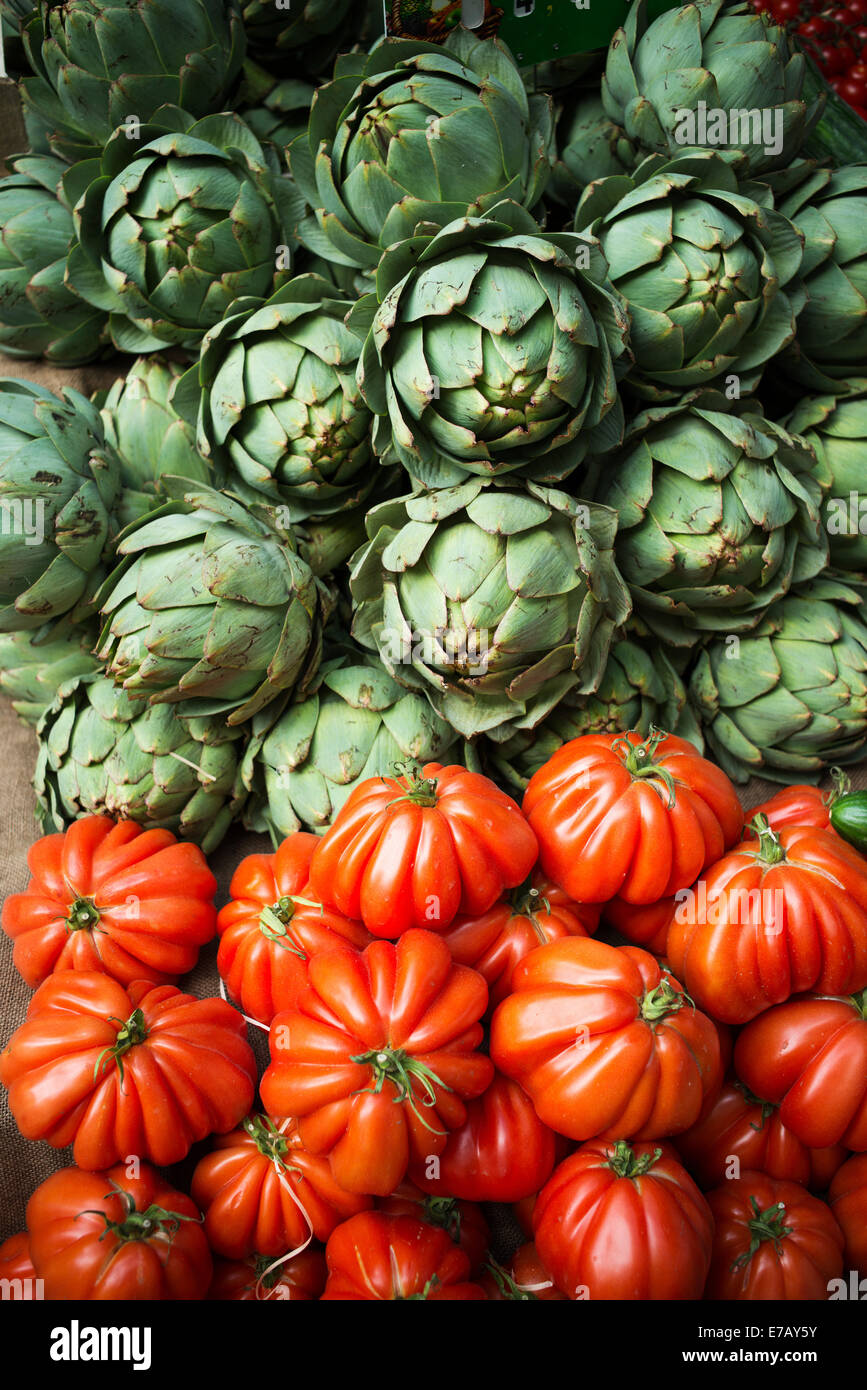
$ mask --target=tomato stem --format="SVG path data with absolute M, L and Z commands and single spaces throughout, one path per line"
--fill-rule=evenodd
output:
M 512 917 L 522 917 L 529 920 L 541 944 L 547 944 L 548 939 L 539 920 L 538 914 L 543 913 L 550 915 L 550 902 L 537 887 L 532 886 L 531 876 L 525 882 L 513 891 L 508 900 Z
M 733 1263 L 732 1270 L 747 1265 L 765 1241 L 773 1241 L 777 1255 L 782 1240 L 791 1233 L 793 1229 L 784 1225 L 785 1213 L 785 1206 L 783 1202 L 776 1203 L 764 1211 L 760 1211 L 757 1199 L 751 1194 L 749 1201 L 754 1214 L 747 1224 L 751 1239 L 749 1250 L 740 1255 Z
M 676 802 L 676 783 L 670 771 L 654 761 L 654 754 L 659 744 L 671 735 L 651 724 L 648 738 L 634 745 L 629 736 L 625 735 L 612 742 L 612 750 L 620 755 L 626 769 L 634 779 L 657 779 L 650 784 L 664 801 L 662 788 L 656 785 L 656 781 L 661 782 L 668 794 L 667 809 L 672 809 Z
M 436 792 L 438 783 L 436 778 L 422 778 L 421 773 L 421 766 L 411 761 L 398 762 L 393 765 L 396 778 L 402 780 L 407 789 L 405 794 L 397 797 L 388 803 L 388 807 L 406 801 L 424 807 L 436 807 L 438 798 Z
M 505 1299 L 513 1301 L 539 1301 L 537 1294 L 519 1285 L 508 1271 L 491 1256 L 489 1255 L 484 1267 L 490 1272 L 500 1292 Z
M 867 987 L 864 990 L 851 996 L 852 1003 L 863 1019 L 867 1022 Z
M 283 1157 L 289 1146 L 285 1137 L 269 1117 L 259 1114 L 254 1114 L 245 1119 L 242 1126 L 254 1141 L 260 1153 L 271 1161 L 277 1160 L 282 1164 Z
M 764 814 L 759 814 L 749 823 L 749 829 L 755 833 L 759 840 L 759 848 L 757 858 L 769 865 L 775 865 L 786 861 L 786 853 L 781 843 L 779 835 L 771 828 L 767 818 Z
M 761 1107 L 761 1114 L 760 1123 L 755 1124 L 751 1121 L 749 1127 L 758 1133 L 763 1130 L 767 1121 L 779 1107 L 776 1103 L 767 1101 L 755 1095 L 743 1082 L 738 1081 L 734 1084 L 744 1097 L 748 1104 Z
M 264 908 L 259 917 L 259 930 L 266 939 L 295 954 L 303 960 L 307 959 L 306 953 L 289 939 L 289 927 L 298 905 L 318 908 L 321 914 L 324 910 L 321 904 L 284 895 L 273 904 Z
M 374 1084 L 353 1094 L 359 1094 L 366 1090 L 380 1095 L 386 1080 L 398 1091 L 393 1103 L 408 1102 L 415 1116 L 430 1133 L 437 1134 L 446 1133 L 429 1124 L 417 1106 L 419 1101 L 425 1107 L 435 1107 L 437 1103 L 436 1086 L 447 1092 L 453 1091 L 428 1066 L 408 1054 L 402 1049 L 393 1049 L 386 1046 L 351 1058 L 353 1062 L 371 1067 L 374 1077 Z M 416 1081 L 424 1094 L 418 1097 L 414 1087 Z
M 66 925 L 69 932 L 81 930 L 93 930 L 100 921 L 100 914 L 94 902 L 91 898 L 80 897 L 69 905 Z
M 626 1140 L 620 1140 L 615 1143 L 613 1151 L 609 1150 L 607 1156 L 607 1162 L 602 1166 L 608 1166 L 617 1177 L 633 1179 L 647 1174 L 663 1154 L 662 1148 L 657 1148 L 651 1153 L 646 1153 L 639 1157 Z
M 432 1291 L 440 1287 L 440 1282 L 438 1277 L 435 1273 L 426 1283 L 421 1291 L 415 1294 L 399 1295 L 396 1301 L 424 1301 L 428 1299 Z
M 460 1244 L 462 1219 L 460 1207 L 456 1199 L 448 1197 L 428 1195 L 424 1203 L 424 1219 L 431 1224 L 445 1230 L 455 1244 Z
M 676 989 L 668 976 L 663 976 L 657 986 L 643 996 L 640 1013 L 643 1019 L 649 1022 L 656 1022 L 692 1003 L 691 999 L 681 990 Z
M 826 807 L 831 807 L 840 798 L 849 794 L 851 790 L 851 779 L 840 767 L 834 767 L 829 770 L 833 785 L 832 789 L 824 796 L 823 800 Z
M 111 1232 L 120 1242 L 145 1241 L 164 1234 L 170 1243 L 182 1223 L 204 1221 L 203 1217 L 196 1218 L 169 1211 L 153 1203 L 141 1213 L 137 1210 L 133 1196 L 110 1179 L 113 1191 L 105 1194 L 105 1200 L 117 1196 L 125 1209 L 123 1221 L 113 1223 L 106 1213 L 98 1209 L 86 1209 L 76 1215 L 93 1214 L 101 1217 L 105 1222 L 105 1229 L 98 1238 L 101 1242 Z
M 144 1041 L 148 1035 L 144 1015 L 141 1009 L 136 1009 L 127 1021 L 110 1015 L 108 1021 L 121 1024 L 114 1045 L 101 1050 L 94 1067 L 94 1083 L 112 1060 L 117 1063 L 122 1085 L 124 1078 L 123 1057 L 130 1049 Z

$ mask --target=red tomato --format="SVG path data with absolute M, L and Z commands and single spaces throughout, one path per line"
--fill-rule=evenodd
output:
M 147 1164 L 140 1164 L 138 1177 L 127 1176 L 129 1163 L 117 1165 L 106 1172 L 92 1173 L 69 1167 L 53 1174 L 35 1190 L 28 1203 L 26 1215 L 33 1259 L 47 1299 L 68 1301 L 141 1300 L 202 1300 L 206 1295 L 212 1275 L 212 1260 L 198 1211 L 190 1198 L 171 1187 L 161 1175 Z
M 792 826 L 811 826 L 821 829 L 831 830 L 830 811 L 835 794 L 821 791 L 818 787 L 806 785 L 794 785 L 783 788 L 772 797 L 749 811 L 751 821 L 760 815 L 764 815 L 773 831 L 777 832 Z
M 591 934 L 598 928 L 600 909 L 597 905 L 573 903 L 561 890 L 538 874 L 534 874 L 530 885 L 524 885 L 480 916 L 459 917 L 443 934 L 454 960 L 479 970 L 489 984 L 491 1008 L 510 993 L 514 966 L 537 946 L 571 935 L 583 936 Z
M 270 1114 L 298 1116 L 302 1142 L 315 1154 L 329 1154 L 335 1180 L 348 1191 L 384 1196 L 390 1194 L 405 1176 L 411 1159 L 422 1163 L 444 1150 L 448 1132 L 466 1121 L 466 1101 L 480 1095 L 493 1078 L 493 1063 L 476 1049 L 484 1036 L 479 1021 L 487 1006 L 487 986 L 478 972 L 453 963 L 446 943 L 434 933 L 410 929 L 397 943 L 375 941 L 361 954 L 346 951 L 317 953 L 309 962 L 309 984 L 296 1010 L 277 1015 L 271 1029 L 271 1062 L 261 1082 L 261 1098 Z
M 518 1224 L 525 1235 L 531 1238 L 534 1234 L 533 1215 L 538 1197 L 538 1192 L 512 1205 L 512 1211 Z
M 192 1178 L 191 1195 L 205 1216 L 205 1230 L 213 1251 L 231 1260 L 242 1260 L 254 1253 L 273 1258 L 303 1245 L 310 1233 L 323 1242 L 340 1222 L 372 1205 L 369 1198 L 344 1192 L 333 1178 L 328 1160 L 308 1153 L 303 1146 L 294 1119 L 279 1125 L 265 1115 L 250 1115 L 239 1128 L 217 1139 L 213 1151 L 200 1160 Z
M 778 834 L 765 829 L 760 841 L 752 836 L 712 866 L 693 892 L 685 896 L 674 913 L 666 949 L 672 968 L 696 1004 L 724 1023 L 745 1023 L 767 1008 L 809 988 L 829 995 L 850 993 L 867 986 L 867 865 L 861 855 L 834 833 L 810 827 L 789 827 Z
M 657 1138 L 686 1129 L 697 1120 L 708 1095 L 719 1090 L 723 1078 L 719 1038 L 713 1022 L 694 1008 L 676 979 L 661 970 L 652 956 L 636 947 L 614 947 L 592 939 L 570 938 L 534 950 L 513 972 L 514 993 L 499 1006 L 492 1021 L 490 1051 L 494 1064 L 525 1087 L 542 1122 L 571 1138 Z
M 585 1145 L 559 1165 L 538 1198 L 534 1214 L 535 1240 L 539 1255 L 560 1289 L 571 1299 L 665 1301 L 696 1299 L 701 1296 L 710 1260 L 714 1224 L 706 1201 L 668 1145 L 593 1142 Z
M 443 1151 L 438 1159 L 436 1176 L 428 1176 L 428 1165 L 412 1167 L 412 1177 L 423 1190 L 443 1196 L 450 1195 L 473 1201 L 513 1202 L 536 1193 L 550 1175 L 555 1163 L 556 1135 L 538 1117 L 532 1102 L 520 1085 L 497 1072 L 489 1086 L 479 1098 L 468 1103 L 465 1123 L 450 1133 Z
M 615 897 L 602 908 L 604 921 L 612 927 L 631 944 L 639 946 L 658 956 L 665 955 L 669 925 L 677 903 L 674 897 L 666 898 L 655 904 L 637 906 Z
M 771 0 L 770 10 L 775 20 L 781 23 L 791 21 L 799 17 L 801 0 Z
M 169 830 L 143 830 L 131 820 L 117 823 L 107 816 L 90 816 L 74 822 L 64 834 L 51 834 L 36 841 L 27 855 L 32 878 L 25 892 L 7 897 L 2 910 L 2 928 L 14 940 L 13 961 L 27 984 L 36 988 L 55 970 L 103 971 L 124 985 L 138 979 L 167 984 L 194 967 L 201 946 L 214 937 L 216 882 L 199 847 L 187 842 L 178 842 Z
M 536 840 L 515 802 L 487 778 L 462 767 L 431 763 L 397 778 L 378 777 L 365 780 L 357 786 L 318 845 L 311 862 L 310 882 L 316 896 L 349 917 L 361 920 L 375 936 L 395 938 L 411 927 L 443 930 L 460 913 L 478 915 L 487 911 L 506 890 L 524 882 L 537 859 Z
M 741 1031 L 735 1046 L 734 1059 L 736 1074 L 754 1091 L 779 1104 L 781 1121 L 805 1144 L 816 1149 L 838 1144 L 860 1151 L 867 1151 L 867 990 L 858 997 L 844 998 L 804 996 L 767 1011 Z
M 507 1268 L 490 1258 L 480 1282 L 489 1301 L 568 1301 L 566 1295 L 557 1289 L 549 1273 L 543 1265 L 534 1243 L 530 1242 L 521 1246 L 514 1255 Z
M 484 1292 L 479 1285 L 470 1282 L 470 1263 L 467 1255 L 453 1242 L 445 1231 L 409 1217 L 370 1212 L 353 1217 L 335 1230 L 327 1244 L 328 1279 L 322 1301 L 428 1300 L 432 1301 L 485 1300 Z
M 213 1277 L 207 1297 L 212 1301 L 318 1301 L 325 1287 L 327 1270 L 324 1253 L 319 1250 L 307 1249 L 274 1268 L 275 1258 L 255 1255 L 239 1261 L 216 1260 Z
M 831 26 L 828 20 L 821 16 L 813 16 L 807 20 L 800 23 L 797 30 L 798 34 L 808 38 L 819 38 L 830 32 Z
M 834 43 L 828 42 L 820 45 L 818 52 L 818 61 L 822 72 L 828 76 L 836 76 L 842 74 L 845 70 L 846 64 L 844 55 L 839 52 L 837 47 Z
M 490 1229 L 480 1206 L 473 1202 L 461 1201 L 449 1196 L 432 1196 L 422 1191 L 411 1182 L 405 1181 L 389 1196 L 378 1200 L 376 1209 L 390 1216 L 409 1216 L 444 1230 L 457 1245 L 467 1254 L 473 1274 L 480 1270 L 488 1249 Z
M 702 871 L 740 837 L 744 817 L 734 787 L 723 772 L 698 754 L 692 743 L 657 732 L 645 740 L 635 731 L 623 735 L 595 733 L 565 743 L 531 779 L 523 800 L 523 810 L 538 837 L 541 869 L 577 902 L 606 902 L 618 895 L 632 904 L 651 904 L 693 883 Z
M 860 1276 L 867 1278 L 867 1154 L 860 1154 L 849 1159 L 838 1171 L 830 1187 L 829 1198 L 832 1212 L 843 1232 L 845 1240 L 845 1268 L 855 1269 Z
M 796 1182 L 823 1192 L 846 1157 L 847 1150 L 841 1146 L 810 1150 L 781 1122 L 778 1105 L 758 1100 L 741 1082 L 726 1082 L 710 1113 L 694 1127 L 676 1138 L 675 1145 L 690 1172 L 704 1190 L 713 1188 L 744 1170 L 758 1170 L 770 1177 Z M 733 1159 L 737 1162 L 738 1168 L 731 1172 Z
M 828 1207 L 798 1184 L 771 1178 L 756 1172 L 749 1172 L 726 1182 L 707 1196 L 715 1224 L 712 1261 L 704 1297 L 714 1301 L 827 1300 L 829 1280 L 840 1276 L 843 1266 L 843 1235 Z
M 277 1012 L 295 1007 L 301 990 L 306 986 L 308 959 L 314 951 L 340 946 L 343 941 L 360 950 L 372 939 L 362 925 L 314 902 L 308 882 L 310 860 L 319 839 L 315 835 L 300 833 L 286 838 L 273 855 L 257 854 L 244 858 L 234 873 L 230 887 L 231 901 L 221 909 L 216 923 L 221 940 L 216 964 L 230 995 L 246 1013 L 268 1026 Z
M 836 89 L 843 99 L 851 104 L 861 107 L 867 106 L 867 83 L 862 80 L 854 79 L 846 74 Z
M 230 1131 L 249 1110 L 255 1092 L 256 1066 L 242 1017 L 220 998 L 197 999 L 169 985 L 152 987 L 146 980 L 133 983 L 127 990 L 106 974 L 65 970 L 51 975 L 32 998 L 25 1023 L 16 1031 L 0 1059 L 0 1079 L 9 1089 L 9 1106 L 24 1138 L 43 1139 L 57 1149 L 72 1143 L 74 1159 L 80 1168 L 104 1169 L 134 1153 L 163 1167 L 182 1160 L 193 1143 L 212 1133 Z
M 2 1286 L 11 1290 L 7 1296 L 13 1299 L 32 1300 L 38 1296 L 38 1289 L 35 1281 L 37 1276 L 31 1258 L 29 1236 L 25 1231 L 11 1236 L 0 1245 L 0 1280 L 9 1281 Z M 14 1281 L 21 1281 L 17 1285 Z

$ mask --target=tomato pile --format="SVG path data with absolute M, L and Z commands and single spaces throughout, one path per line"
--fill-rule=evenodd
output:
M 844 6 L 831 6 L 824 0 L 751 0 L 755 11 L 768 11 L 777 22 L 794 32 L 802 49 L 812 57 L 830 85 L 863 119 L 867 121 L 867 0 L 851 0 Z
M 28 890 L 6 900 L 2 920 L 22 975 L 35 989 L 27 1017 L 0 1056 L 0 1076 L 22 1135 L 73 1151 L 74 1163 L 40 1184 L 27 1204 L 27 1229 L 0 1246 L 0 1277 L 41 1279 L 47 1299 L 289 1300 L 827 1299 L 867 1267 L 867 865 L 853 842 L 865 839 L 864 796 L 787 787 L 745 820 L 732 783 L 687 742 L 654 729 L 650 735 L 590 735 L 565 744 L 531 780 L 521 806 L 478 772 L 431 763 L 360 783 L 322 839 L 302 832 L 237 866 L 227 903 L 217 914 L 214 882 L 201 851 L 162 832 L 91 816 L 33 846 Z M 215 933 L 225 998 L 196 999 L 176 984 Z M 510 1204 L 527 1240 L 505 1263 L 492 1257 L 488 1203 Z M 269 1032 L 270 1062 L 259 1080 L 246 1025 Z M 166 1171 L 206 1139 L 186 1193 Z

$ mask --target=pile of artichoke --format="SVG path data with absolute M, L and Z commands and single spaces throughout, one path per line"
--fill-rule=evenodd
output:
M 650 19 L 639 0 L 597 63 L 556 63 L 525 73 L 499 40 L 455 26 L 441 44 L 382 36 L 382 6 L 331 1 L 282 8 L 257 0 L 0 0 L 31 144 L 0 177 L 0 353 L 66 368 L 97 360 L 116 364 L 115 386 L 93 399 L 9 376 L 0 378 L 0 686 L 40 739 L 35 785 L 45 826 L 104 809 L 215 847 L 235 820 L 276 837 L 327 826 L 358 781 L 408 759 L 464 761 L 517 792 L 561 743 L 588 732 L 667 727 L 705 748 L 733 777 L 804 781 L 867 750 L 867 166 L 817 158 L 812 142 L 823 101 L 807 97 L 804 58 L 787 30 L 748 3 L 694 0 Z

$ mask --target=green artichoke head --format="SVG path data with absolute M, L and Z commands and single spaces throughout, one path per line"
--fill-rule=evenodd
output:
M 424 487 L 450 487 L 473 473 L 487 479 L 514 472 L 541 482 L 559 481 L 575 469 L 590 447 L 609 448 L 622 437 L 623 414 L 616 378 L 627 368 L 628 318 L 622 301 L 607 282 L 605 262 L 593 238 L 543 232 L 517 204 L 503 204 L 484 218 L 464 218 L 435 233 L 417 236 L 386 251 L 377 272 L 376 293 L 361 300 L 350 317 L 350 326 L 367 333 L 357 375 L 363 394 L 377 417 L 373 444 L 383 459 L 397 458 Z
M 94 621 L 78 625 L 65 616 L 38 629 L 0 634 L 0 688 L 11 699 L 14 710 L 24 722 L 35 728 L 44 712 L 53 702 L 61 685 L 76 676 L 91 674 L 99 665 L 91 654 L 98 638 L 98 628 Z
M 607 114 L 598 93 L 581 91 L 578 96 L 567 99 L 560 107 L 556 127 L 556 155 L 547 192 L 549 198 L 571 210 L 575 208 L 584 187 L 597 180 L 631 170 L 644 156 L 637 145 Z
M 698 0 L 668 10 L 647 26 L 645 0 L 635 0 L 624 26 L 616 31 L 610 43 L 601 89 L 605 112 L 647 151 L 676 155 L 686 148 L 711 147 L 736 153 L 742 170 L 749 173 L 786 166 L 792 161 L 821 113 L 824 101 L 808 104 L 803 97 L 805 58 L 792 44 L 786 32 L 767 12 L 756 13 L 750 3 L 728 3 L 724 0 Z
M 357 607 L 352 631 L 361 644 L 377 652 L 390 674 L 405 687 L 425 692 L 437 711 L 466 739 L 483 732 L 502 741 L 516 727 L 533 727 L 569 692 L 593 691 L 601 680 L 614 630 L 629 616 L 629 596 L 612 557 L 616 518 L 612 511 L 529 482 L 523 487 L 495 486 L 473 478 L 459 487 L 409 496 L 374 507 L 368 517 L 369 543 L 355 556 L 349 585 Z
M 275 4 L 275 0 L 242 0 L 242 16 L 249 46 L 266 60 L 276 52 L 281 55 L 339 35 L 352 11 L 363 8 L 364 0 L 299 0 L 294 3 Z
M 632 175 L 611 176 L 589 186 L 579 200 L 575 228 L 596 237 L 608 263 L 611 283 L 627 302 L 635 363 L 628 382 L 641 397 L 653 400 L 676 399 L 686 391 L 728 377 L 739 377 L 743 394 L 753 389 L 767 363 L 795 338 L 796 318 L 805 300 L 798 277 L 803 255 L 803 237 L 784 216 L 741 192 L 731 166 L 717 154 L 703 151 L 666 162 L 658 155 L 647 158 Z
M 282 152 L 295 139 L 307 129 L 315 87 L 300 78 L 279 79 L 249 60 L 244 67 L 244 84 L 241 94 L 242 105 L 237 113 L 261 143 L 270 142 Z
M 805 396 L 783 422 L 792 434 L 800 434 L 813 449 L 830 478 L 823 511 L 832 565 L 844 570 L 867 571 L 867 477 L 864 472 L 867 455 L 867 378 L 852 378 L 844 395 Z
M 116 515 L 121 489 L 119 461 L 105 439 L 97 408 L 76 392 L 67 388 L 62 400 L 36 384 L 12 378 L 0 378 L 0 631 L 8 632 L 41 627 L 48 621 L 75 610 L 83 613 L 103 572 L 101 566 L 117 530 Z
M 510 54 L 494 40 L 479 40 L 468 30 L 458 29 L 440 46 L 408 40 L 385 40 L 370 52 L 340 56 L 333 80 L 317 90 L 308 130 L 288 149 L 291 172 L 313 212 L 298 228 L 299 239 L 316 254 L 372 273 L 385 247 L 410 237 L 420 221 L 444 225 L 470 212 L 481 212 L 506 198 L 531 208 L 540 200 L 550 171 L 553 119 L 549 98 L 529 96 Z

